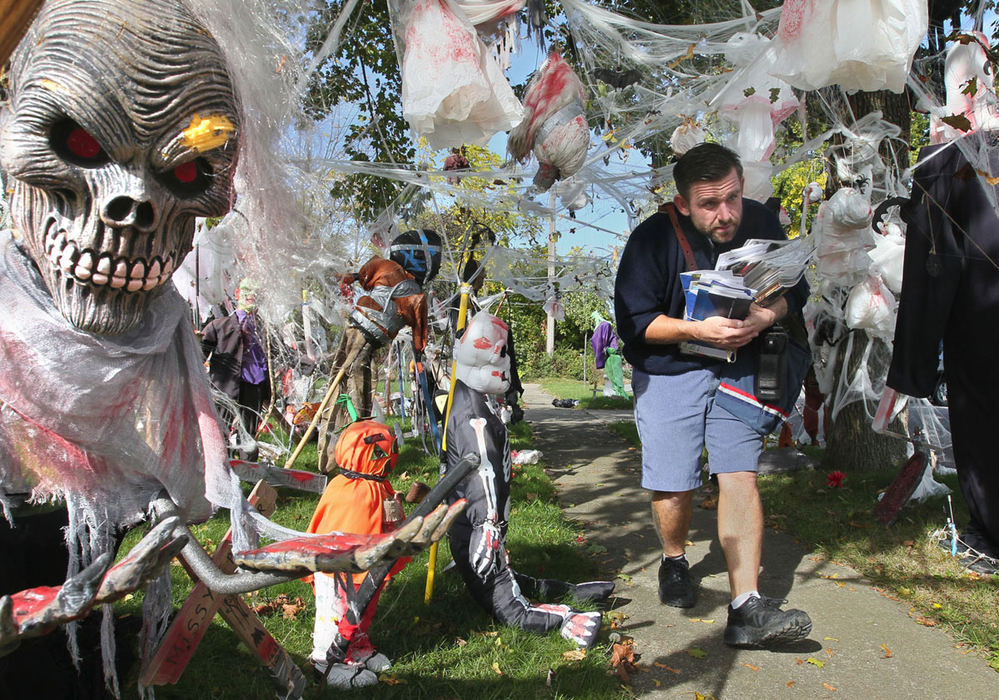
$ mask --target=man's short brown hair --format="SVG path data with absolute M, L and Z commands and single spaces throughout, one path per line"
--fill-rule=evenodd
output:
M 688 199 L 691 186 L 698 182 L 712 182 L 725 178 L 734 168 L 741 181 L 743 174 L 743 169 L 739 157 L 735 152 L 719 144 L 705 142 L 693 147 L 681 156 L 676 163 L 673 170 L 673 176 L 679 193 L 684 199 Z

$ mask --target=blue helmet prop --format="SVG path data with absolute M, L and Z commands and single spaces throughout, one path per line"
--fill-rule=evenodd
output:
M 390 248 L 390 259 L 397 263 L 413 276 L 421 286 L 429 282 L 436 276 L 440 269 L 442 253 L 442 239 L 437 232 L 429 229 L 407 230 L 392 241 Z

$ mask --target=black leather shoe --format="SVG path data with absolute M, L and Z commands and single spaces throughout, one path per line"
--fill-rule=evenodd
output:
M 788 601 L 764 597 L 752 598 L 737 609 L 728 606 L 728 620 L 723 641 L 730 646 L 745 648 L 776 646 L 792 643 L 806 638 L 811 629 L 812 623 L 808 615 L 804 611 L 793 609 L 785 611 L 779 608 Z
M 661 603 L 674 607 L 687 608 L 693 607 L 696 602 L 696 593 L 689 572 L 689 564 L 685 558 L 677 560 L 666 558 L 661 563 L 659 571 L 659 596 Z

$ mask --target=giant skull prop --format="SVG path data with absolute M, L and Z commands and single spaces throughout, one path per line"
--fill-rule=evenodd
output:
M 237 100 L 219 46 L 183 5 L 175 0 L 55 0 L 47 3 L 11 61 L 8 104 L 0 117 L 0 164 L 5 172 L 15 236 L 21 236 L 61 313 L 78 328 L 102 334 L 118 334 L 137 324 L 151 299 L 162 292 L 174 269 L 191 249 L 196 216 L 220 216 L 230 208 L 234 161 L 240 120 Z

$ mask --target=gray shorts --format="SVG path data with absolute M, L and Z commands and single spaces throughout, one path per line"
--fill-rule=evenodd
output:
M 702 485 L 700 460 L 703 448 L 707 448 L 711 474 L 749 471 L 756 472 L 764 440 L 759 434 L 723 408 L 715 405 L 714 396 L 719 384 L 716 369 L 691 370 L 677 375 L 649 375 L 635 368 L 632 380 L 635 402 L 635 420 L 642 446 L 642 487 L 654 491 L 678 492 L 694 490 Z

